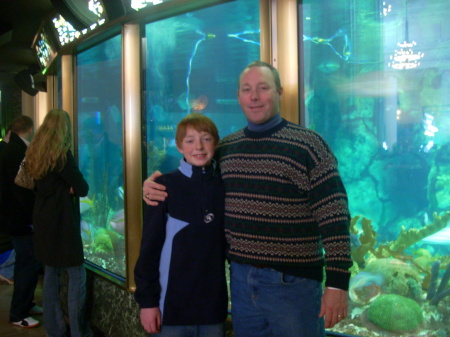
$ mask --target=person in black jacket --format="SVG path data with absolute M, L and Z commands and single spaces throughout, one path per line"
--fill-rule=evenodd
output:
M 11 285 L 15 282 L 13 280 L 15 257 L 15 252 L 13 248 L 11 237 L 7 234 L 0 231 L 0 281 L 3 281 Z M 11 125 L 9 125 L 6 130 L 4 138 L 0 142 L 0 158 L 3 151 L 6 146 L 9 142 L 11 131 Z M 0 203 L 1 201 L 1 189 L 0 191 Z M 2 214 L 0 211 L 0 218 L 2 218 Z
M 36 306 L 33 301 L 35 291 L 42 266 L 34 256 L 32 214 L 35 197 L 34 192 L 16 185 L 14 181 L 33 133 L 33 121 L 30 117 L 21 115 L 13 119 L 11 126 L 11 133 L 9 142 L 4 149 L 0 161 L 0 191 L 2 197 L 1 208 L 1 231 L 10 235 L 16 254 L 14 273 L 15 284 L 10 309 L 10 322 L 15 325 L 28 328 L 38 326 L 40 322 L 30 316 L 30 312 L 42 313 L 41 308 Z
M 177 170 L 162 176 L 158 179 L 168 187 L 169 197 L 157 206 L 147 206 L 143 230 L 140 253 L 135 269 L 135 277 L 136 287 L 135 298 L 141 308 L 140 319 L 145 331 L 158 334 L 151 336 L 192 337 L 222 337 L 224 333 L 224 322 L 227 316 L 228 301 L 225 274 L 225 239 L 223 229 L 224 201 L 225 190 L 219 173 L 212 159 L 219 140 L 217 128 L 209 118 L 197 113 L 191 113 L 180 122 L 177 128 L 176 139 L 177 148 L 184 156 Z
M 77 166 L 70 150 L 71 140 L 71 127 L 69 115 L 64 110 L 54 109 L 48 112 L 41 126 L 38 130 L 26 153 L 25 160 L 28 174 L 36 180 L 36 199 L 33 214 L 33 221 L 35 228 L 35 234 L 34 241 L 36 258 L 45 265 L 45 270 L 43 291 L 44 313 L 44 325 L 49 337 L 60 337 L 66 335 L 67 329 L 60 299 L 60 278 L 62 271 L 67 271 L 69 281 L 68 292 L 68 302 L 70 333 L 71 337 L 84 337 L 93 336 L 85 315 L 86 273 L 83 265 L 84 259 L 80 227 L 80 217 L 76 207 L 77 196 L 87 196 L 89 186 Z

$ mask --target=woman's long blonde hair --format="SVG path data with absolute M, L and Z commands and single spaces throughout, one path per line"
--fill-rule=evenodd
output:
M 52 109 L 47 114 L 42 124 L 37 131 L 26 152 L 25 163 L 28 174 L 35 179 L 42 179 L 46 174 L 55 169 L 62 170 L 67 161 L 66 153 L 70 149 L 71 139 L 71 128 L 70 117 L 64 110 L 56 109 Z

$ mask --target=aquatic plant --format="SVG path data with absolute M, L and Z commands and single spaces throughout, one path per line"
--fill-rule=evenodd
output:
M 93 253 L 101 257 L 105 258 L 109 257 L 114 254 L 114 249 L 112 241 L 110 236 L 104 228 L 98 230 L 95 236 L 93 244 Z
M 413 300 L 399 295 L 391 294 L 379 296 L 375 301 L 371 303 L 367 311 L 368 319 L 379 327 L 385 330 L 395 332 L 404 332 L 416 329 L 423 320 L 423 316 L 422 307 Z
M 450 263 L 448 264 L 444 274 L 441 280 L 439 287 L 437 289 L 437 283 L 439 275 L 440 265 L 440 261 L 435 261 L 432 266 L 431 271 L 431 276 L 430 285 L 428 289 L 427 296 L 427 300 L 430 300 L 431 305 L 438 305 L 439 301 L 450 294 L 450 288 L 448 288 L 448 284 L 450 279 Z
M 155 142 L 149 142 L 147 146 L 147 171 L 149 172 L 153 172 L 160 169 L 162 161 L 163 161 L 166 155 L 166 150 L 162 149 L 161 151 L 154 143 Z

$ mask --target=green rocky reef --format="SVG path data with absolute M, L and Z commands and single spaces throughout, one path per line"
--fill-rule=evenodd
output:
M 371 322 L 383 329 L 394 332 L 400 332 L 411 331 L 417 328 L 423 321 L 423 314 L 422 309 L 419 304 L 413 300 L 399 295 L 391 294 L 379 296 L 371 305 L 368 310 L 368 317 Z

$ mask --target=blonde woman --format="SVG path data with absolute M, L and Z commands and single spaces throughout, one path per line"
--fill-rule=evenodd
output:
M 61 337 L 66 335 L 67 329 L 60 300 L 60 276 L 62 271 L 66 270 L 69 278 L 68 295 L 68 303 L 70 330 L 71 337 L 93 336 L 85 317 L 86 274 L 83 264 L 84 259 L 81 235 L 79 214 L 76 210 L 76 196 L 86 196 L 89 188 L 78 167 L 70 150 L 71 138 L 71 127 L 69 115 L 64 110 L 54 109 L 49 111 L 27 150 L 25 158 L 28 172 L 36 181 L 36 199 L 33 214 L 33 223 L 35 227 L 34 241 L 36 258 L 45 265 L 44 287 L 43 292 L 44 314 L 44 325 L 49 337 Z

